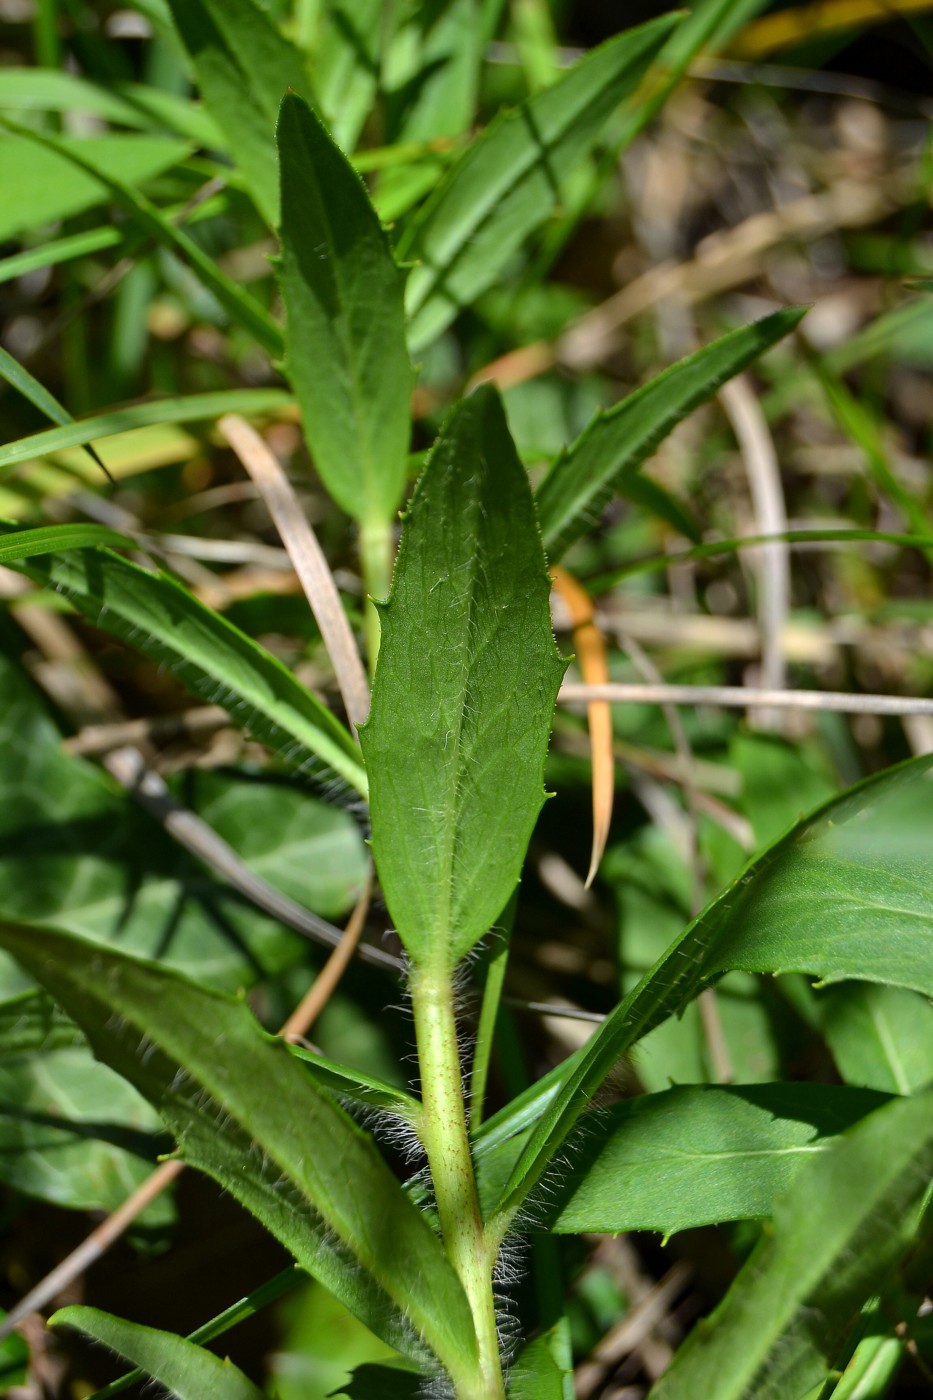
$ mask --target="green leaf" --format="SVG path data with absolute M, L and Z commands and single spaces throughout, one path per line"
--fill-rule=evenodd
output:
M 274 413 L 292 404 L 292 396 L 281 389 L 239 390 L 235 390 L 166 398 L 110 410 L 85 419 L 71 420 L 65 425 L 41 432 L 0 447 L 0 471 L 25 461 L 102 438 L 157 424 L 209 420 L 227 413 L 255 414 Z
M 378 81 L 380 40 L 389 19 L 382 0 L 325 0 L 323 21 L 313 57 L 313 67 L 318 98 L 323 113 L 336 142 L 348 153 L 353 150 L 368 115 L 371 111 Z
M 365 796 L 367 779 L 351 736 L 326 708 L 297 681 L 289 670 L 240 630 L 201 603 L 165 573 L 151 573 L 105 549 L 80 549 L 13 564 L 36 583 L 64 594 L 95 625 L 125 641 L 176 674 L 194 694 L 227 709 L 235 723 L 247 727 L 295 768 L 324 766 Z M 0 525 L 0 539 L 11 532 Z
M 347 1098 L 363 1107 L 383 1109 L 413 1122 L 417 1119 L 421 1106 L 419 1101 L 402 1089 L 355 1070 L 351 1071 L 337 1063 L 297 1045 L 289 1045 L 290 1052 L 303 1063 L 316 1082 L 342 1098 Z
M 542 1335 L 525 1344 L 518 1353 L 509 1372 L 508 1400 L 564 1400 L 573 1395 L 572 1358 L 566 1324 L 561 1322 Z
M 206 104 L 229 141 L 229 145 L 264 218 L 273 227 L 278 225 L 279 197 L 274 128 L 280 103 L 289 88 L 310 96 L 308 78 L 302 55 L 284 36 L 267 13 L 255 0 L 169 0 L 172 16 L 192 60 Z
M 749 864 L 733 884 L 696 919 L 598 1029 L 555 1098 L 541 1116 L 496 1208 L 508 1220 L 539 1181 L 594 1093 L 619 1058 L 652 1029 L 691 1001 L 703 987 L 725 971 L 808 972 L 829 981 L 870 980 L 933 994 L 933 896 L 929 880 L 929 851 L 933 842 L 933 803 L 930 799 L 933 756 L 925 756 L 876 775 L 822 806 Z
M 365 525 L 383 523 L 392 518 L 405 490 L 410 429 L 410 400 L 413 376 L 406 349 L 402 277 L 361 180 L 310 109 L 292 93 L 283 102 L 277 132 L 282 182 L 282 257 L 280 279 L 287 320 L 285 365 L 299 401 L 310 450 L 326 487 L 342 508 Z
M 424 1378 L 422 1373 L 405 1365 L 385 1362 L 381 1363 L 367 1363 L 355 1369 L 348 1384 L 331 1393 L 333 1397 L 342 1396 L 349 1400 L 416 1400 L 423 1392 L 422 1386 Z
M 566 1174 L 548 1180 L 547 1198 L 528 1212 L 529 1224 L 561 1234 L 653 1230 L 668 1236 L 678 1231 L 721 1222 L 763 1218 L 771 1214 L 775 1201 L 809 1160 L 830 1148 L 839 1134 L 887 1101 L 881 1095 L 865 1090 L 815 1084 L 766 1084 L 722 1087 L 688 1085 L 642 1096 L 584 1115 L 579 1138 L 572 1143 Z M 521 1138 L 480 1159 L 480 1188 L 487 1200 L 494 1198 L 495 1179 L 522 1148 Z
M 137 190 L 125 174 L 112 175 L 99 157 L 90 140 L 70 144 L 63 138 L 17 126 L 1 118 L 0 123 L 26 140 L 45 155 L 54 154 L 75 168 L 76 172 L 88 178 L 122 207 L 142 232 L 181 256 L 233 321 L 243 325 L 266 351 L 274 355 L 282 353 L 281 329 L 254 297 L 243 291 L 235 280 L 227 275 L 190 235 L 163 214 L 156 206 Z M 122 137 L 112 139 L 141 141 L 155 139 L 140 137 Z M 31 176 L 27 176 L 27 183 L 31 186 Z
M 285 1046 L 262 1032 L 244 1003 L 204 989 L 175 973 L 51 929 L 0 923 L 0 941 L 82 1026 L 97 1056 L 116 1069 L 156 1106 L 178 1138 L 185 1160 L 214 1177 L 290 1249 L 299 1263 L 322 1282 L 380 1336 L 421 1363 L 426 1345 L 449 1366 L 475 1365 L 475 1340 L 468 1302 L 438 1240 L 419 1211 L 407 1199 L 370 1140 L 322 1089 L 317 1088 Z
M 930 1083 L 933 1078 L 933 1002 L 916 992 L 890 986 L 853 983 L 827 989 L 819 1002 L 826 1037 L 841 1075 L 848 1082 L 892 1093 L 908 1094 Z
M 60 426 L 74 422 L 72 417 L 47 389 L 7 351 L 0 346 L 0 375 L 26 398 L 47 417 Z M 87 450 L 92 459 L 109 478 L 109 473 L 95 450 L 88 445 Z
M 713 1315 L 695 1328 L 651 1393 L 651 1400 L 684 1400 L 715 1395 L 716 1400 L 764 1400 L 769 1397 L 802 1396 L 827 1378 L 864 1302 L 880 1289 L 916 1234 L 919 1211 L 933 1173 L 933 1095 L 928 1093 L 893 1102 L 867 1117 L 823 1155 L 799 1173 L 786 1196 L 777 1204 L 772 1224 Z
M 406 303 L 410 320 L 409 342 L 414 353 L 435 339 L 464 307 L 469 305 L 496 280 L 529 233 L 542 223 L 562 197 L 562 187 L 597 139 L 607 118 L 634 88 L 680 17 L 665 16 L 610 40 L 577 63 L 565 77 L 518 108 L 497 118 L 452 168 L 399 242 L 399 257 L 416 264 L 409 276 Z
M 677 424 L 800 322 L 807 308 L 794 308 L 776 312 L 760 321 L 731 332 L 659 374 L 612 409 L 599 413 L 574 443 L 559 455 L 537 490 L 536 503 L 548 558 L 556 562 L 571 544 L 599 518 L 613 491 L 620 490 Z
M 93 1307 L 72 1305 L 58 1310 L 49 1320 L 49 1326 L 75 1328 L 133 1362 L 150 1377 L 166 1386 L 178 1400 L 204 1400 L 208 1395 L 213 1400 L 262 1400 L 262 1392 L 232 1363 L 175 1334 L 127 1321 Z
M 448 418 L 407 513 L 391 597 L 382 610 L 383 631 L 370 718 L 360 734 L 370 779 L 374 856 L 392 918 L 413 961 L 455 965 L 493 924 L 515 887 L 530 834 L 544 799 L 543 769 L 555 698 L 564 670 L 554 645 L 548 606 L 549 584 L 527 479 L 513 446 L 498 394 L 486 387 L 473 395 Z
M 115 81 L 108 76 L 106 86 L 68 72 L 51 69 L 6 66 L 0 72 L 0 107 L 7 110 L 87 113 L 117 124 L 145 130 L 152 128 L 159 131 L 167 127 L 200 146 L 222 149 L 224 142 L 220 132 L 204 110 L 181 95 L 141 83 Z
M 118 180 L 134 186 L 143 184 L 179 163 L 190 153 L 189 144 L 164 137 L 116 134 L 84 138 L 60 137 L 52 144 L 43 147 L 28 130 L 18 128 L 12 133 L 0 133 L 0 189 L 29 191 L 29 199 L 5 199 L 0 215 L 0 243 L 18 235 L 91 209 L 109 201 L 110 193 L 106 180 Z M 99 177 L 71 157 L 77 156 L 100 171 Z

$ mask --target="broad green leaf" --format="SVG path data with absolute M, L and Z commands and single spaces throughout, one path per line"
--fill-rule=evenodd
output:
M 13 131 L 44 156 L 54 155 L 59 165 L 63 162 L 73 166 L 76 173 L 88 179 L 122 207 L 141 231 L 180 256 L 192 269 L 201 282 L 233 321 L 244 326 L 267 352 L 274 355 L 282 353 L 281 329 L 253 296 L 243 291 L 235 280 L 227 275 L 188 233 L 176 224 L 135 188 L 134 183 L 122 172 L 114 176 L 99 158 L 90 140 L 69 144 L 64 138 L 31 130 L 0 119 L 0 124 Z M 123 137 L 109 139 L 125 141 L 151 141 L 149 137 Z M 99 196 L 92 203 L 103 202 Z
M 205 990 L 173 972 L 50 929 L 0 923 L 0 941 L 82 1026 L 97 1056 L 124 1075 L 157 1108 L 178 1138 L 185 1160 L 214 1177 L 291 1250 L 297 1261 L 329 1288 L 378 1335 L 421 1362 L 428 1347 L 455 1373 L 458 1365 L 475 1366 L 475 1342 L 468 1302 L 439 1242 L 418 1209 L 408 1201 L 369 1138 L 308 1075 L 284 1045 L 261 1032 L 244 1002 Z
M 200 698 L 225 706 L 235 723 L 245 726 L 296 769 L 324 767 L 365 795 L 366 778 L 351 736 L 326 708 L 297 681 L 287 668 L 240 630 L 201 603 L 165 573 L 151 573 L 105 549 L 78 549 L 13 564 L 39 585 L 63 593 L 90 622 L 136 648 L 166 667 Z
M 21 1056 L 41 1050 L 53 1050 L 86 1045 L 85 1037 L 72 1020 L 44 993 L 35 988 L 0 1002 L 0 1050 L 4 1056 Z
M 254 0 L 169 0 L 174 21 L 193 62 L 201 90 L 209 109 L 224 134 L 263 216 L 272 227 L 278 225 L 279 197 L 274 128 L 280 103 L 289 88 L 308 95 L 309 83 L 302 56 L 277 27 L 265 9 Z
M 497 393 L 485 387 L 467 399 L 447 420 L 407 513 L 391 597 L 381 610 L 383 631 L 370 718 L 360 734 L 369 774 L 374 856 L 391 915 L 413 962 L 455 965 L 496 921 L 517 882 L 527 843 L 544 798 L 543 769 L 554 703 L 564 669 L 554 645 L 548 606 L 549 586 L 527 478 L 514 449 Z
M 336 1397 L 341 1396 L 349 1400 L 416 1400 L 423 1392 L 424 1375 L 419 1371 L 404 1365 L 384 1362 L 380 1363 L 367 1363 L 355 1369 L 348 1383 L 330 1394 Z
M 258 414 L 278 412 L 293 403 L 292 396 L 279 388 L 254 390 L 234 390 L 167 398 L 106 411 L 88 418 L 73 420 L 63 426 L 41 432 L 0 447 L 0 472 L 18 463 L 76 446 L 83 446 L 94 440 L 157 424 L 209 420 L 227 413 Z
M 542 533 L 549 559 L 556 562 L 574 540 L 598 520 L 613 491 L 629 479 L 680 421 L 797 325 L 805 313 L 805 307 L 778 311 L 762 320 L 729 333 L 661 373 L 610 410 L 599 413 L 579 437 L 556 460 L 535 493 Z
M 225 144 L 220 131 L 202 108 L 176 93 L 141 83 L 109 81 L 106 86 L 68 72 L 48 69 L 5 66 L 0 72 L 0 109 L 21 111 L 46 111 L 87 113 L 130 128 L 162 130 L 165 126 L 200 146 L 222 149 Z
M 864 1090 L 815 1084 L 766 1084 L 722 1087 L 687 1085 L 639 1097 L 584 1115 L 579 1138 L 572 1143 L 566 1173 L 549 1179 L 546 1199 L 528 1211 L 529 1225 L 562 1234 L 653 1230 L 668 1236 L 678 1231 L 721 1222 L 763 1218 L 771 1214 L 775 1201 L 810 1159 L 828 1150 L 842 1132 L 887 1101 L 883 1095 Z M 501 1180 L 521 1149 L 521 1137 L 482 1157 L 478 1163 L 481 1194 L 487 1201 L 495 1198 L 495 1176 Z
M 324 0 L 322 26 L 314 51 L 312 66 L 316 92 L 322 111 L 335 140 L 344 151 L 351 152 L 354 148 L 366 119 L 372 108 L 378 78 L 380 41 L 391 16 L 381 0 Z
M 290 93 L 282 104 L 277 135 L 281 168 L 282 252 L 280 280 L 286 315 L 286 368 L 301 407 L 308 444 L 323 481 L 342 509 L 366 526 L 390 521 L 405 489 L 410 431 L 410 400 L 413 378 L 406 348 L 402 277 L 360 178 L 304 101 Z
M 31 134 L 17 129 L 16 134 L 0 133 L 0 188 L 8 191 L 29 189 L 29 199 L 6 199 L 0 212 L 0 243 L 41 226 L 94 208 L 110 200 L 108 185 L 70 158 L 77 153 L 100 171 L 102 176 L 134 186 L 146 183 L 184 159 L 191 150 L 187 143 L 164 137 L 134 135 L 111 135 L 82 138 L 60 137 L 54 145 L 40 146 Z
M 134 1323 L 89 1306 L 72 1305 L 59 1309 L 49 1320 L 49 1326 L 74 1328 L 138 1365 L 143 1372 L 166 1387 L 178 1400 L 254 1400 L 262 1400 L 262 1392 L 228 1359 L 222 1359 L 194 1343 L 175 1334 Z
M 909 987 L 933 996 L 933 894 L 929 878 L 929 851 L 933 842 L 933 756 L 924 756 L 874 776 L 818 809 L 748 865 L 743 873 L 694 921 L 600 1027 L 538 1123 L 506 1187 L 497 1210 L 508 1220 L 538 1182 L 595 1092 L 618 1059 L 653 1028 L 678 1011 L 720 974 L 733 969 L 763 972 L 806 972 L 830 981 L 856 979 Z
M 718 1400 L 764 1400 L 803 1395 L 826 1380 L 863 1304 L 881 1288 L 915 1236 L 921 1206 L 933 1174 L 933 1093 L 892 1102 L 869 1116 L 799 1174 L 775 1210 L 772 1225 L 711 1317 L 695 1328 L 651 1393 L 651 1400 L 686 1400 L 713 1395 Z
M 825 1035 L 844 1081 L 892 1093 L 909 1094 L 933 1081 L 933 1002 L 919 993 L 892 986 L 853 983 L 827 989 L 819 1000 Z
M 560 198 L 562 186 L 597 139 L 606 120 L 638 82 L 680 17 L 665 16 L 614 38 L 582 59 L 557 83 L 493 122 L 454 165 L 399 242 L 399 257 L 416 264 L 408 279 L 406 303 L 410 320 L 409 342 L 414 353 L 424 347 L 496 280 L 528 234 L 545 221 Z

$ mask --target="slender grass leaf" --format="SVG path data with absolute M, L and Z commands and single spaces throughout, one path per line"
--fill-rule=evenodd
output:
M 422 349 L 497 279 L 526 236 L 541 224 L 562 197 L 562 187 L 597 139 L 606 120 L 640 79 L 680 18 L 665 16 L 614 38 L 588 55 L 557 83 L 495 120 L 452 168 L 399 242 L 399 256 L 416 264 L 408 279 L 406 303 L 410 320 L 409 341 L 414 353 Z
M 318 1088 L 285 1046 L 260 1030 L 244 1002 L 202 988 L 175 973 L 51 929 L 0 923 L 0 941 L 83 1027 L 97 1056 L 126 1077 L 160 1112 L 178 1138 L 184 1159 L 215 1178 L 250 1210 L 293 1252 L 295 1259 L 390 1344 L 423 1362 L 428 1348 L 456 1373 L 457 1365 L 475 1366 L 475 1341 L 468 1302 L 439 1242 L 420 1212 L 407 1199 L 371 1141 L 325 1090 Z
M 405 1091 L 378 1079 L 347 1068 L 316 1053 L 308 1051 L 297 1045 L 289 1045 L 292 1054 L 303 1063 L 316 1082 L 341 1098 L 346 1098 L 363 1107 L 385 1109 L 412 1122 L 416 1120 L 420 1111 L 420 1102 Z
M 168 0 L 174 21 L 193 63 L 206 104 L 227 139 L 261 214 L 272 227 L 278 226 L 279 197 L 275 139 L 275 126 L 280 102 L 289 88 L 309 96 L 309 82 L 302 55 L 280 31 L 266 10 L 252 0 Z
M 296 769 L 327 769 L 361 793 L 366 793 L 366 777 L 352 738 L 334 716 L 274 657 L 236 627 L 204 605 L 167 574 L 150 572 L 105 549 L 74 549 L 12 564 L 39 585 L 63 593 L 88 620 L 167 667 L 198 697 L 226 708 L 234 722 L 249 729 Z M 10 531 L 0 525 L 0 545 Z
M 10 281 L 34 271 L 43 269 L 112 247 L 118 246 L 126 240 L 126 230 L 109 226 L 44 242 L 40 245 L 0 260 L 0 284 Z
M 0 240 L 4 242 L 46 224 L 56 222 L 101 205 L 110 197 L 106 180 L 119 180 L 133 186 L 149 181 L 179 163 L 189 154 L 190 145 L 170 138 L 120 134 L 83 138 L 60 137 L 50 146 L 39 145 L 34 132 L 15 126 L 10 134 L 0 134 L 0 188 L 10 191 L 29 190 L 29 199 L 6 199 L 0 212 Z M 99 176 L 72 158 L 77 154 L 101 172 Z
M 803 1395 L 827 1379 L 864 1303 L 880 1289 L 916 1235 L 920 1208 L 933 1175 L 933 1093 L 897 1100 L 871 1114 L 801 1172 L 775 1210 L 773 1222 L 714 1314 L 692 1332 L 666 1373 L 650 1392 L 652 1400 L 686 1400 L 708 1395 L 720 1400 L 770 1400 Z
M 382 0 L 325 0 L 322 26 L 313 57 L 313 68 L 316 92 L 323 113 L 336 142 L 348 153 L 354 149 L 368 114 L 372 109 L 379 74 L 379 47 L 389 18 Z
M 186 139 L 208 147 L 223 149 L 225 144 L 220 132 L 204 110 L 176 93 L 142 84 L 112 81 L 105 86 L 74 74 L 53 69 L 5 67 L 0 73 L 0 108 L 23 111 L 81 112 L 96 116 L 117 124 L 145 130 L 168 127 Z
M 181 257 L 231 318 L 250 332 L 268 353 L 276 356 L 282 352 L 282 336 L 279 326 L 257 301 L 224 272 L 190 235 L 168 218 L 124 177 L 111 175 L 93 152 L 87 149 L 91 141 L 69 144 L 62 138 L 20 127 L 0 118 L 0 123 L 47 153 L 53 153 L 93 180 L 123 208 L 140 230 Z M 122 137 L 113 139 L 141 141 L 155 139 Z
M 701 531 L 694 517 L 683 503 L 649 477 L 636 470 L 616 484 L 616 488 L 621 496 L 646 514 L 666 523 L 673 529 L 695 543 L 700 543 Z
M 725 892 L 694 920 L 594 1034 L 560 1091 L 539 1120 L 505 1188 L 497 1210 L 506 1224 L 540 1179 L 610 1069 L 638 1040 L 690 1002 L 703 988 L 725 971 L 808 972 L 829 981 L 868 980 L 933 994 L 933 894 L 929 879 L 929 851 L 933 842 L 933 756 L 925 756 L 876 775 L 820 807 L 752 861 Z
M 933 1081 L 933 1005 L 929 998 L 902 988 L 864 983 L 852 983 L 826 989 L 819 1002 L 826 1038 L 841 1075 L 847 1082 L 892 1093 L 909 1094 Z
M 483 387 L 457 408 L 445 424 L 407 514 L 391 597 L 382 610 L 383 631 L 371 715 L 360 735 L 370 777 L 374 855 L 388 906 L 408 952 L 416 963 L 456 964 L 494 923 L 515 887 L 530 834 L 544 799 L 543 769 L 555 698 L 564 670 L 553 641 L 548 604 L 549 586 L 527 478 L 509 435 L 501 402 L 493 389 Z
M 72 417 L 47 389 L 6 350 L 0 347 L 0 374 L 12 387 L 16 389 L 47 417 L 60 426 L 74 422 Z M 94 448 L 87 445 L 86 450 L 94 462 L 109 477 L 107 469 Z
M 280 279 L 286 314 L 286 368 L 302 410 L 307 441 L 324 483 L 341 508 L 363 524 L 383 524 L 392 518 L 405 490 L 410 429 L 410 400 L 413 376 L 406 349 L 402 277 L 361 180 L 310 109 L 292 93 L 282 103 L 278 134 L 282 189 L 282 255 Z
M 796 327 L 807 309 L 790 308 L 729 333 L 661 373 L 610 410 L 599 413 L 573 444 L 559 455 L 539 487 L 535 498 L 548 558 L 555 563 L 574 540 L 597 522 L 613 491 L 634 478 L 636 471 L 674 427 L 699 405 L 709 400 L 724 383 L 752 363 L 757 357 Z
M 0 447 L 0 471 L 23 462 L 102 438 L 158 424 L 209 420 L 233 412 L 249 415 L 277 412 L 294 403 L 291 395 L 280 389 L 243 390 L 239 389 L 167 398 L 118 408 L 83 419 L 73 420 L 58 428 L 41 432 Z
M 177 1400 L 204 1400 L 208 1395 L 213 1400 L 262 1400 L 263 1393 L 232 1363 L 173 1333 L 155 1329 L 125 1320 L 93 1307 L 73 1305 L 58 1310 L 49 1320 L 49 1326 L 71 1328 L 80 1331 L 138 1365 L 143 1372 L 166 1387 Z
M 529 1213 L 530 1227 L 565 1233 L 655 1230 L 664 1235 L 709 1224 L 766 1217 L 801 1168 L 815 1156 L 828 1150 L 841 1133 L 888 1100 L 881 1094 L 844 1086 L 782 1084 L 719 1087 L 686 1085 L 642 1096 L 587 1115 L 581 1120 L 579 1138 L 571 1144 L 567 1173 L 548 1180 L 547 1199 Z M 489 1203 L 496 1198 L 496 1176 L 501 1184 L 522 1147 L 521 1137 L 478 1159 L 481 1198 Z

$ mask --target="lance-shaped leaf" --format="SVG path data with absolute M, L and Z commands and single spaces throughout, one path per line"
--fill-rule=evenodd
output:
M 468 1302 L 439 1242 L 422 1214 L 407 1199 L 368 1136 L 304 1070 L 287 1048 L 261 1031 L 244 1002 L 202 988 L 177 974 L 46 927 L 1 923 L 0 942 L 59 1001 L 84 1030 L 97 1056 L 124 1076 L 157 1108 L 177 1137 L 185 1160 L 217 1179 L 293 1252 L 295 1259 L 390 1344 L 424 1362 L 427 1347 L 454 1372 L 459 1360 L 474 1366 L 475 1340 Z
M 275 126 L 280 102 L 289 88 L 310 96 L 303 57 L 277 27 L 266 10 L 253 0 L 168 0 L 173 19 L 193 62 L 201 90 L 208 108 L 229 140 L 229 145 L 262 214 L 272 227 L 278 224 L 279 195 L 275 143 Z
M 388 522 L 400 503 L 406 479 L 412 379 L 405 338 L 402 274 L 394 262 L 389 244 L 359 177 L 308 106 L 292 93 L 282 103 L 278 134 L 281 180 L 281 286 L 286 315 L 286 368 L 300 405 L 309 446 L 322 479 L 339 506 L 365 525 Z
M 908 987 L 933 996 L 933 893 L 929 877 L 929 853 L 933 843 L 933 756 L 922 756 L 873 777 L 820 807 L 764 852 L 688 927 L 597 1031 L 541 1117 L 504 1190 L 497 1211 L 507 1222 L 539 1181 L 615 1062 L 649 1031 L 682 1008 L 721 973 L 731 970 L 810 973 L 829 981 L 856 979 Z
M 417 264 L 409 277 L 406 302 L 410 319 L 409 342 L 414 352 L 428 344 L 477 296 L 493 284 L 527 235 L 547 218 L 562 195 L 561 187 L 593 145 L 610 114 L 633 89 L 680 18 L 665 16 L 614 38 L 581 60 L 557 83 L 495 121 L 454 166 L 399 243 L 399 256 Z
M 571 543 L 595 523 L 612 494 L 630 478 L 679 422 L 798 324 L 807 308 L 792 308 L 775 313 L 751 325 L 729 333 L 661 373 L 610 410 L 596 415 L 578 439 L 558 456 L 536 492 L 536 504 L 548 558 L 556 563 Z
M 495 390 L 483 387 L 451 414 L 433 451 L 406 518 L 391 598 L 381 611 L 383 629 L 371 716 L 360 734 L 369 774 L 374 854 L 391 915 L 413 961 L 453 966 L 486 932 L 503 909 L 517 881 L 530 835 L 544 799 L 543 770 L 554 703 L 564 669 L 553 640 L 548 605 L 549 584 L 530 491 Z
M 651 1391 L 652 1400 L 686 1400 L 713 1395 L 718 1400 L 763 1400 L 767 1397 L 802 1397 L 827 1379 L 863 1304 L 879 1290 L 916 1235 L 919 1211 L 933 1175 L 933 1092 L 883 1106 L 841 1138 L 831 1150 L 801 1171 L 775 1211 L 772 1224 L 712 1317 L 694 1330 L 659 1383 Z
M 228 1359 L 222 1359 L 191 1341 L 172 1333 L 140 1325 L 88 1306 L 68 1306 L 57 1311 L 48 1322 L 54 1327 L 62 1326 L 79 1330 L 134 1363 L 151 1378 L 160 1382 L 179 1400 L 244 1400 L 262 1400 L 262 1392 Z
M 278 661 L 243 632 L 204 605 L 166 574 L 149 572 L 105 549 L 76 549 L 13 562 L 13 566 L 40 585 L 63 593 L 91 623 L 121 639 L 173 671 L 196 696 L 225 707 L 234 721 L 250 730 L 297 767 L 326 768 L 365 795 L 366 777 L 348 730 Z M 0 524 L 0 539 L 15 532 Z

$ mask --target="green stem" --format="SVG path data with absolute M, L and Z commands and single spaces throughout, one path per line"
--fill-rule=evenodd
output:
M 374 674 L 378 654 L 380 635 L 380 623 L 377 611 L 370 599 L 381 601 L 387 598 L 391 585 L 393 550 L 393 532 L 391 522 L 377 520 L 363 523 L 360 528 L 360 559 L 365 593 L 364 633 L 370 676 Z
M 458 1400 L 504 1400 L 505 1393 L 500 1359 L 492 1281 L 495 1253 L 490 1251 L 480 1212 L 468 1135 L 451 976 L 446 969 L 419 968 L 412 972 L 411 988 L 422 1088 L 422 1140 L 427 1154 L 442 1235 L 449 1258 L 462 1283 L 473 1314 L 479 1350 L 479 1374 L 454 1378 Z

